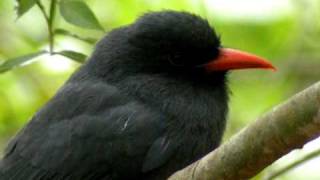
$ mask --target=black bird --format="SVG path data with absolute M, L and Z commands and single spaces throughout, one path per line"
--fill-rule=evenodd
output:
M 148 13 L 139 18 L 135 23 L 113 30 L 98 43 L 94 52 L 90 59 L 76 72 L 71 77 L 57 93 L 10 142 L 0 163 L 0 180 L 51 180 L 101 180 L 136 179 L 165 179 L 174 172 L 197 160 L 218 146 L 224 131 L 228 106 L 228 89 L 226 83 L 227 71 L 232 69 L 253 68 L 274 68 L 271 64 L 259 57 L 235 50 L 223 48 L 214 30 L 207 21 L 198 16 L 184 12 L 166 11 Z

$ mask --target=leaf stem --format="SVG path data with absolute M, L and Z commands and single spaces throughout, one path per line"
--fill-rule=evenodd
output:
M 54 49 L 54 34 L 55 36 L 53 29 L 53 24 L 55 16 L 56 5 L 56 1 L 58 0 L 51 0 L 50 11 L 48 26 L 49 28 L 49 37 L 50 49 L 50 53 L 52 53 Z
M 42 5 L 40 1 L 35 2 L 37 3 L 37 5 L 41 11 L 44 16 L 45 19 L 47 23 L 49 22 L 49 18 L 47 14 L 46 13 L 44 6 Z
M 50 55 L 53 55 L 54 47 L 54 37 L 53 24 L 55 16 L 56 2 L 58 0 L 51 0 L 50 8 L 49 13 L 49 17 L 47 14 L 43 5 L 40 1 L 37 1 L 37 5 L 40 9 L 46 21 L 48 29 L 49 43 L 49 49 Z

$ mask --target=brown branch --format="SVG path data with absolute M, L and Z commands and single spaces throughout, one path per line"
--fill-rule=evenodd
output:
M 304 144 L 320 135 L 320 82 L 319 82 L 294 96 L 286 102 L 276 107 L 243 130 L 234 136 L 227 142 L 198 161 L 172 175 L 169 179 L 172 180 L 190 179 L 209 180 L 230 180 L 249 179 L 276 160 L 290 151 L 296 148 L 301 148 Z

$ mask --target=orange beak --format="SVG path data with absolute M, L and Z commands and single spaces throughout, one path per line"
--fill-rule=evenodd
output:
M 211 61 L 205 65 L 205 67 L 209 72 L 216 71 L 223 71 L 239 69 L 257 68 L 268 69 L 275 71 L 276 69 L 271 63 L 264 59 L 255 55 L 244 52 L 237 50 L 226 48 L 221 48 L 219 57 Z

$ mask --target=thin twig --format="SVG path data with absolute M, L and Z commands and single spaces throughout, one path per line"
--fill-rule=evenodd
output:
M 56 4 L 56 0 L 51 0 L 50 8 L 50 12 L 48 24 L 49 30 L 49 38 L 50 48 L 50 52 L 52 53 L 54 49 L 54 35 L 53 26 L 55 15 Z
M 50 12 L 49 17 L 47 14 L 45 8 L 40 1 L 37 1 L 37 5 L 41 11 L 46 21 L 48 29 L 49 35 L 48 33 L 49 43 L 49 51 L 52 56 L 54 49 L 54 40 L 53 23 L 55 15 L 56 0 L 52 0 L 50 6 Z
M 48 25 L 49 23 L 49 18 L 46 12 L 44 7 L 41 3 L 40 1 L 35 2 L 37 3 L 37 5 L 41 11 L 43 15 L 44 16 L 47 23 Z

